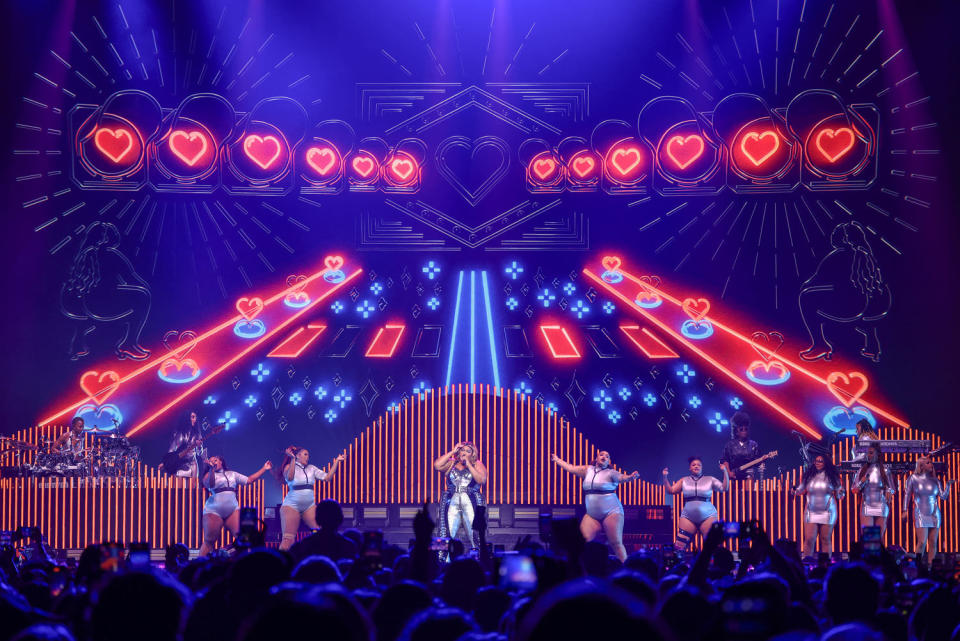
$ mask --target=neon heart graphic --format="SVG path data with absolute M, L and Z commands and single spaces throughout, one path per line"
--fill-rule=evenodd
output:
M 589 155 L 583 155 L 575 157 L 571 162 L 570 165 L 571 170 L 580 178 L 584 178 L 594 170 L 596 163 L 593 157 Z
M 622 263 L 621 259 L 616 256 L 606 256 L 602 258 L 601 264 L 608 271 L 615 271 L 619 268 Z
M 104 128 L 99 128 L 94 135 L 94 143 L 98 150 L 111 161 L 118 164 L 133 150 L 134 144 L 133 136 L 129 130 L 125 128 L 118 128 L 114 129 Z
M 301 274 L 299 275 L 289 275 L 286 280 L 286 284 L 291 292 L 296 291 L 302 291 L 306 284 L 307 277 Z
M 326 176 L 330 171 L 334 169 L 338 162 L 338 153 L 329 147 L 310 147 L 306 153 L 306 161 L 319 175 Z
M 264 170 L 270 169 L 280 157 L 282 148 L 279 140 L 274 135 L 269 135 L 262 137 L 256 134 L 252 134 L 245 137 L 243 146 L 245 154 L 255 163 Z
M 172 357 L 178 360 L 184 360 L 195 346 L 194 342 L 197 337 L 196 332 L 190 330 L 179 332 L 176 330 L 170 330 L 164 334 L 162 341 L 167 350 L 171 353 Z
M 784 343 L 784 336 L 779 332 L 768 332 L 756 331 L 751 335 L 752 347 L 764 361 L 768 361 L 777 353 Z
M 415 162 L 411 159 L 400 157 L 392 160 L 390 164 L 391 171 L 399 181 L 404 182 L 408 180 L 413 174 L 416 168 Z
M 309 295 L 305 291 L 301 291 L 297 290 L 286 294 L 285 299 L 286 301 L 294 303 L 304 303 L 310 301 Z
M 199 364 L 193 359 L 189 359 L 181 360 L 172 358 L 164 361 L 159 368 L 159 373 L 162 378 L 169 378 L 171 371 L 181 371 L 186 367 L 192 376 L 199 374 Z
M 741 151 L 757 168 L 763 164 L 776 153 L 780 146 L 780 137 L 774 130 L 766 130 L 761 133 L 753 132 L 746 133 L 741 139 L 740 146 Z
M 700 157 L 703 153 L 705 149 L 705 143 L 703 138 L 697 134 L 692 134 L 685 137 L 678 135 L 671 137 L 668 141 L 666 147 L 666 154 L 680 170 L 685 169 Z
M 652 275 L 644 275 L 639 278 L 641 282 L 651 286 L 652 288 L 657 289 L 660 285 L 662 281 L 659 276 Z
M 753 382 L 762 385 L 776 385 L 784 382 L 790 378 L 790 373 L 788 369 L 781 361 L 775 360 L 766 361 L 762 360 L 758 360 L 750 363 L 746 370 L 747 378 Z
M 858 401 L 868 388 L 868 380 L 863 373 L 856 371 L 846 373 L 835 371 L 828 375 L 826 380 L 828 388 L 835 397 L 848 408 Z M 859 381 L 858 385 L 855 381 Z
M 533 161 L 533 172 L 541 181 L 545 181 L 555 172 L 557 165 L 554 159 L 550 158 L 541 158 Z
M 80 384 L 81 388 L 96 404 L 101 405 L 118 389 L 120 381 L 120 376 L 116 371 L 109 370 L 102 373 L 90 370 L 84 373 L 80 379 Z
M 236 309 L 248 322 L 251 321 L 261 313 L 264 307 L 264 303 L 262 299 L 258 297 L 242 297 L 236 301 Z
M 168 144 L 171 150 L 182 162 L 191 167 L 197 164 L 204 156 L 208 149 L 208 144 L 206 136 L 201 131 L 194 131 L 188 132 L 179 129 L 173 131 L 170 135 Z
M 336 271 L 340 269 L 344 264 L 344 260 L 340 255 L 336 255 L 324 257 L 324 263 L 327 268 L 332 271 Z
M 353 158 L 351 165 L 355 172 L 363 178 L 369 177 L 376 167 L 376 164 L 372 158 L 364 155 L 365 156 L 357 156 Z
M 634 300 L 640 305 L 648 308 L 657 306 L 663 301 L 658 294 L 652 291 L 644 289 L 637 293 Z
M 627 177 L 632 171 L 638 167 L 641 161 L 641 155 L 639 149 L 635 147 L 627 147 L 625 148 L 619 148 L 613 151 L 611 155 L 611 163 L 621 176 Z
M 815 141 L 816 147 L 825 157 L 831 163 L 835 162 L 844 156 L 853 148 L 855 141 L 854 131 L 847 127 L 833 129 L 821 129 L 816 136 Z
M 710 309 L 710 304 L 708 300 L 704 298 L 696 299 L 692 298 L 683 299 L 682 306 L 683 311 L 695 322 L 698 323 L 705 318 Z

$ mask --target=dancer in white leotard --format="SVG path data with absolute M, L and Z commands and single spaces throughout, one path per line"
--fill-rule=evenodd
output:
M 269 459 L 256 473 L 246 476 L 227 469 L 223 456 L 212 456 L 204 462 L 210 467 L 201 480 L 203 485 L 210 493 L 204 505 L 202 518 L 203 532 L 203 542 L 199 551 L 199 556 L 205 556 L 213 550 L 217 538 L 224 525 L 235 537 L 239 530 L 239 505 L 236 491 L 238 486 L 255 482 L 268 470 L 273 469 Z
M 629 475 L 622 474 L 611 467 L 610 452 L 600 451 L 592 465 L 575 466 L 560 459 L 555 454 L 551 455 L 551 460 L 565 470 L 582 478 L 586 511 L 580 525 L 581 532 L 587 542 L 594 540 L 602 528 L 605 532 L 608 543 L 620 561 L 624 561 L 627 555 L 622 539 L 624 516 L 623 507 L 615 492 L 619 484 L 639 479 L 639 472 L 635 471 Z
M 312 529 L 319 529 L 315 518 L 316 504 L 314 485 L 315 481 L 328 481 L 336 471 L 340 462 L 345 458 L 343 454 L 338 455 L 334 460 L 328 472 L 309 464 L 309 450 L 292 446 L 286 449 L 282 467 L 282 477 L 288 487 L 288 492 L 282 503 L 280 511 L 282 528 L 281 550 L 288 550 L 295 541 L 301 520 Z
M 717 518 L 717 511 L 711 500 L 713 492 L 724 492 L 729 489 L 729 468 L 726 462 L 721 463 L 723 474 L 723 482 L 711 476 L 704 476 L 702 459 L 698 456 L 692 456 L 688 459 L 690 474 L 671 484 L 668 479 L 668 468 L 662 469 L 663 481 L 666 493 L 674 495 L 682 493 L 684 500 L 684 505 L 678 522 L 679 528 L 675 545 L 678 550 L 684 551 L 699 531 L 704 538 Z

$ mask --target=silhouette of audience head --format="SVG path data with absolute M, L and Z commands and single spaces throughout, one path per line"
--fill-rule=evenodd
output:
M 338 503 L 331 499 L 324 499 L 317 504 L 316 511 L 316 520 L 322 531 L 326 532 L 335 531 L 342 525 L 344 518 L 342 509 Z

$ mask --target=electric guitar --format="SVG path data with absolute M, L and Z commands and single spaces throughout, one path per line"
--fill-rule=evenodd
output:
M 743 465 L 731 470 L 731 473 L 734 478 L 740 479 L 743 472 L 767 460 L 778 456 L 778 451 L 772 451 Z
M 175 450 L 173 450 L 164 455 L 161 462 L 164 472 L 170 475 L 175 475 L 182 465 L 182 461 L 190 455 L 195 448 L 203 444 L 206 440 L 219 433 L 225 429 L 225 424 L 218 424 L 210 429 L 206 435 L 198 439 L 182 444 Z

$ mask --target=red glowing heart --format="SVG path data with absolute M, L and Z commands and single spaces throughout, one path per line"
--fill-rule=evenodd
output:
M 412 176 L 416 168 L 414 161 L 410 159 L 400 157 L 392 160 L 390 164 L 390 168 L 393 174 L 397 177 L 399 181 L 404 182 Z
M 164 334 L 162 341 L 164 345 L 174 358 L 181 360 L 185 359 L 195 346 L 195 341 L 197 337 L 196 332 L 190 330 L 179 332 L 176 330 L 170 330 Z
M 608 271 L 615 271 L 619 268 L 622 263 L 621 259 L 616 256 L 606 256 L 602 258 L 601 264 Z
M 83 374 L 80 379 L 80 384 L 81 388 L 97 405 L 101 405 L 118 389 L 120 381 L 120 377 L 117 372 L 110 370 L 102 373 L 95 371 L 88 371 Z
M 243 145 L 245 154 L 255 163 L 263 169 L 266 170 L 270 169 L 280 157 L 282 148 L 280 141 L 274 135 L 260 136 L 255 134 L 251 134 L 246 137 Z
M 611 155 L 611 163 L 616 170 L 623 176 L 628 176 L 632 171 L 638 167 L 641 161 L 640 151 L 635 147 L 629 147 L 627 148 L 619 148 L 613 151 Z
M 661 281 L 660 277 L 655 275 L 644 275 L 640 276 L 639 280 L 655 289 L 660 287 Z
M 194 131 L 188 132 L 179 129 L 173 131 L 170 135 L 168 144 L 172 152 L 182 161 L 187 165 L 191 167 L 195 166 L 204 156 L 208 149 L 208 144 L 206 136 L 201 131 Z
M 541 158 L 534 161 L 533 166 L 533 171 L 538 178 L 542 181 L 547 180 L 555 171 L 557 166 L 554 158 Z
M 328 147 L 310 147 L 306 153 L 306 161 L 319 175 L 324 176 L 328 174 L 337 165 L 338 155 L 334 150 Z
M 248 322 L 251 321 L 259 315 L 264 308 L 264 303 L 262 299 L 258 297 L 242 297 L 236 301 L 236 309 Z
M 571 168 L 574 173 L 581 178 L 584 178 L 594 170 L 596 164 L 594 158 L 588 155 L 582 155 L 573 159 L 570 165 Z
M 338 255 L 328 256 L 324 259 L 324 263 L 327 268 L 331 271 L 336 271 L 340 269 L 344 264 L 344 259 Z
M 774 155 L 780 146 L 780 137 L 774 130 L 766 130 L 761 133 L 753 132 L 749 132 L 742 137 L 740 145 L 741 151 L 754 165 L 758 167 L 765 163 L 768 159 Z
M 848 408 L 858 401 L 868 388 L 868 381 L 865 375 L 857 371 L 846 373 L 834 371 L 828 375 L 826 380 L 828 388 L 835 397 Z M 858 385 L 855 381 L 859 381 Z
M 816 146 L 829 162 L 834 163 L 848 153 L 853 148 L 855 141 L 854 131 L 848 127 L 841 127 L 843 128 L 831 129 L 827 128 L 820 130 L 816 136 L 815 141 Z
M 94 136 L 94 142 L 99 151 L 111 161 L 118 164 L 133 150 L 134 144 L 133 134 L 127 128 L 122 128 L 110 129 L 101 127 L 96 132 Z
M 188 368 L 192 377 L 199 372 L 199 364 L 193 359 L 186 359 L 182 360 L 174 358 L 164 360 L 159 369 L 160 375 L 167 377 L 172 370 L 179 371 Z
M 705 149 L 705 143 L 703 138 L 697 134 L 692 134 L 685 137 L 680 135 L 673 136 L 668 140 L 666 148 L 666 154 L 680 170 L 687 168 L 702 155 Z
M 285 300 L 291 303 L 305 303 L 310 300 L 309 295 L 304 291 L 296 291 L 288 293 L 285 297 Z
M 369 177 L 375 168 L 375 163 L 373 159 L 368 156 L 355 156 L 353 159 L 351 164 L 355 172 L 363 178 Z
M 747 374 L 759 378 L 767 379 L 769 377 L 761 377 L 757 375 L 761 371 L 767 374 L 774 373 L 777 379 L 785 379 L 789 372 L 786 366 L 781 362 L 777 360 L 772 360 L 768 361 L 758 360 L 750 363 L 747 368 Z
M 752 346 L 764 361 L 767 361 L 775 355 L 784 343 L 784 336 L 778 332 L 768 332 L 756 331 L 751 336 Z
M 645 303 L 649 305 L 653 305 L 658 303 L 662 300 L 659 295 L 652 291 L 646 289 L 639 291 L 635 297 L 636 302 Z
M 290 291 L 301 291 L 305 287 L 307 279 L 305 275 L 299 274 L 301 275 L 291 275 L 287 277 L 286 282 Z
M 695 299 L 691 298 L 688 298 L 682 301 L 682 309 L 693 321 L 699 323 L 707 314 L 710 308 L 710 304 L 708 300 L 704 298 Z

